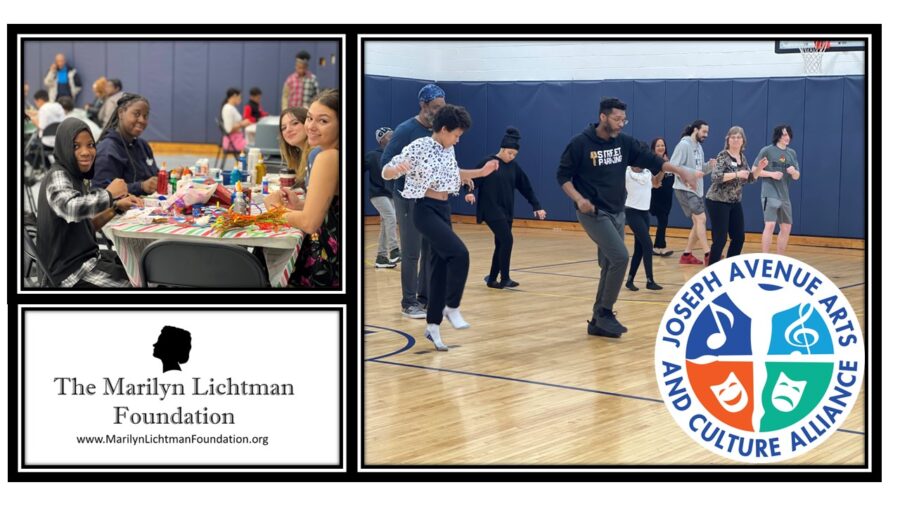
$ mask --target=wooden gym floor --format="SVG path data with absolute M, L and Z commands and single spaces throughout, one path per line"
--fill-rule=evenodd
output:
M 437 352 L 423 336 L 425 321 L 400 316 L 400 269 L 374 269 L 379 226 L 366 224 L 364 248 L 365 333 L 364 340 L 364 465 L 728 465 L 734 463 L 700 447 L 678 427 L 662 402 L 655 378 L 653 359 L 657 325 L 674 292 L 703 266 L 679 266 L 678 256 L 686 241 L 676 237 L 667 241 L 676 254 L 666 258 L 653 256 L 655 280 L 665 288 L 657 292 L 646 290 L 642 266 L 635 282 L 642 290 L 633 293 L 624 288 L 615 309 L 629 331 L 620 339 L 595 338 L 585 333 L 599 278 L 595 246 L 583 231 L 515 227 L 511 277 L 522 284 L 517 289 L 487 289 L 482 279 L 489 271 L 494 239 L 485 225 L 453 223 L 470 252 L 471 265 L 461 311 L 472 327 L 456 331 L 447 323 L 440 328 L 450 352 Z M 837 284 L 851 303 L 861 324 L 865 321 L 864 251 L 790 244 L 787 253 L 821 270 Z M 787 463 L 809 465 L 862 465 L 865 461 L 864 388 L 846 423 L 822 445 Z M 747 242 L 743 252 L 760 252 L 760 243 Z M 634 239 L 626 234 L 626 243 L 631 251 Z

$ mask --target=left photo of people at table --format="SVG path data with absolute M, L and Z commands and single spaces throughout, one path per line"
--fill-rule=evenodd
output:
M 243 290 L 266 289 L 337 292 L 345 290 L 342 210 L 343 37 L 279 37 L 249 36 L 228 40 L 197 37 L 109 38 L 77 35 L 70 38 L 19 37 L 20 104 L 20 151 L 19 162 L 20 290 Z

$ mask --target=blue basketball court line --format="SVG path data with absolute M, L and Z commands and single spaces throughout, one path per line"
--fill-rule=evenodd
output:
M 663 400 L 633 395 L 559 384 L 495 375 L 450 369 L 433 367 L 414 364 L 408 364 L 384 360 L 382 359 L 402 353 L 413 347 L 417 340 L 411 335 L 396 329 L 366 324 L 366 326 L 396 333 L 406 338 L 407 342 L 401 349 L 381 356 L 365 359 L 368 362 L 405 367 L 438 372 L 442 372 L 509 381 L 548 387 L 606 395 L 664 404 Z M 865 432 L 839 428 L 837 431 L 865 436 Z

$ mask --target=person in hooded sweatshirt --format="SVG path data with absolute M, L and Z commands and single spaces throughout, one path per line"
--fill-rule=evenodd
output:
M 654 154 L 635 139 L 621 132 L 628 122 L 626 118 L 626 104 L 616 98 L 603 98 L 600 103 L 599 122 L 591 125 L 571 140 L 562 154 L 557 173 L 557 180 L 566 194 L 575 204 L 577 218 L 589 236 L 597 245 L 601 275 L 593 311 L 593 317 L 588 323 L 587 334 L 618 338 L 628 329 L 616 319 L 613 309 L 626 274 L 630 255 L 624 243 L 624 216 L 626 167 L 630 165 L 648 169 L 654 175 L 661 170 L 678 174 L 686 185 L 694 187 L 697 175 L 693 172 L 671 164 Z
M 518 190 L 532 206 L 534 216 L 542 220 L 546 218 L 546 212 L 541 206 L 526 174 L 515 160 L 520 148 L 519 143 L 521 136 L 516 128 L 508 127 L 500 144 L 499 152 L 484 159 L 476 165 L 482 166 L 489 161 L 496 160 L 499 164 L 499 170 L 474 182 L 465 198 L 470 204 L 476 203 L 475 191 L 477 190 L 476 218 L 478 223 L 486 222 L 494 236 L 495 247 L 489 274 L 484 279 L 488 287 L 500 289 L 516 287 L 520 284 L 510 278 L 510 265 L 513 242 L 512 227 L 514 208 L 515 191 Z M 499 283 L 497 279 L 498 273 L 500 277 Z
M 94 175 L 94 161 L 96 157 L 95 141 L 87 124 L 77 118 L 68 118 L 61 123 L 57 131 L 54 152 L 55 162 L 41 183 L 38 199 L 38 235 L 37 242 L 38 256 L 47 269 L 51 279 L 57 286 L 78 288 L 93 287 L 126 287 L 130 285 L 124 268 L 113 261 L 102 257 L 95 239 L 95 231 L 99 229 L 117 214 L 122 214 L 133 205 L 142 206 L 142 200 L 127 193 L 127 184 L 121 179 L 115 179 L 104 189 L 85 189 Z

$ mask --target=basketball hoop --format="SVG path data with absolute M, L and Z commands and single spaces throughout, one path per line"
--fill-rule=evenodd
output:
M 831 45 L 830 41 L 815 41 L 812 45 L 798 48 L 804 60 L 804 70 L 807 75 L 819 75 L 823 73 L 822 66 L 822 61 L 824 53 L 829 49 Z

